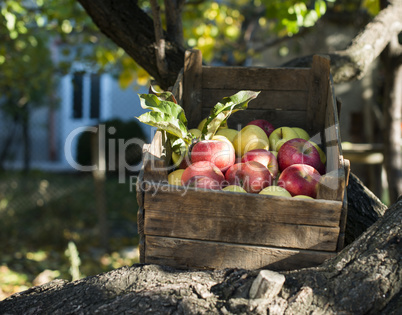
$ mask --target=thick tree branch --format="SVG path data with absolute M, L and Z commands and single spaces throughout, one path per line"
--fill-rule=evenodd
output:
M 78 0 L 83 6 L 101 31 L 126 51 L 129 55 L 165 88 L 174 84 L 175 80 L 183 65 L 184 59 L 184 49 L 166 35 L 166 57 L 168 64 L 168 75 L 165 80 L 160 76 L 156 62 L 154 26 L 151 18 L 137 6 L 136 2 L 128 1 L 98 0 L 96 4 L 88 0 Z M 335 82 L 345 82 L 360 79 L 364 76 L 372 62 L 376 59 L 393 37 L 402 31 L 402 0 L 391 0 L 387 8 L 383 9 L 352 42 L 346 50 L 328 54 L 331 58 L 331 71 Z M 313 56 L 307 56 L 292 60 L 283 66 L 309 67 Z
M 388 44 L 392 38 L 398 35 L 402 30 L 402 1 L 398 0 L 394 0 L 384 9 L 369 23 L 359 35 L 355 37 L 346 50 L 328 54 L 331 59 L 331 72 L 336 83 L 345 82 L 361 79 L 365 75 L 373 61 L 378 57 Z M 306 56 L 301 58 L 297 58 L 286 63 L 282 66 L 295 67 L 311 67 L 312 56 Z
M 167 78 L 161 78 L 156 61 L 155 35 L 153 21 L 146 13 L 139 8 L 136 1 L 97 0 L 95 4 L 92 0 L 78 0 L 102 32 L 122 48 L 161 85 L 162 89 L 173 85 L 184 63 L 184 49 L 165 35 L 165 53 L 168 66 Z
M 148 314 L 312 314 L 400 314 L 402 303 L 400 302 L 402 282 L 402 199 L 387 210 L 385 216 L 380 219 L 353 243 L 347 247 L 337 256 L 318 267 L 280 273 L 286 277 L 282 288 L 277 286 L 275 292 L 267 292 L 266 298 L 252 299 L 249 295 L 250 289 L 259 271 L 234 269 L 211 271 L 185 271 L 157 265 L 135 265 L 73 282 L 59 280 L 15 294 L 0 303 L 0 314 L 120 314 L 125 313 Z
M 160 7 L 157 0 L 150 0 L 152 11 L 154 25 L 155 31 L 155 38 L 156 60 L 157 66 L 160 76 L 164 79 L 168 76 L 168 68 L 165 51 L 166 44 L 160 14 Z

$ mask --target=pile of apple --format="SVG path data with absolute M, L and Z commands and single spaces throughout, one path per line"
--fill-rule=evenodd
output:
M 211 140 L 200 140 L 194 143 L 188 155 L 182 156 L 171 156 L 177 168 L 168 175 L 168 184 L 208 189 L 229 191 L 303 198 L 316 198 L 319 179 L 325 172 L 326 156 L 320 147 L 310 140 L 310 136 L 304 129 L 287 126 L 276 128 L 269 122 L 261 118 L 250 122 L 240 130 L 231 129 L 226 126 L 221 126 Z M 206 120 L 205 118 L 197 128 L 188 130 L 196 137 L 201 136 L 201 131 Z

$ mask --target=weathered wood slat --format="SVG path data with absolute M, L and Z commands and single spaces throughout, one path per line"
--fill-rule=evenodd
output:
M 306 225 L 286 224 L 278 224 L 272 223 L 264 217 L 258 216 L 251 218 L 244 219 L 234 216 L 206 216 L 205 214 L 181 213 L 166 211 L 155 211 L 148 207 L 144 225 L 146 235 L 151 235 L 225 242 L 248 245 L 263 245 L 279 247 L 320 250 L 327 251 L 336 251 L 337 237 L 339 233 L 339 227 L 326 227 Z
M 158 184 L 154 186 L 149 186 L 144 197 L 144 205 L 145 209 L 151 209 L 155 211 L 171 211 L 172 214 L 190 213 L 207 217 L 232 217 L 241 220 L 254 220 L 258 219 L 274 223 L 302 224 L 307 225 L 335 227 L 339 226 L 339 222 L 341 210 L 342 202 L 338 201 L 320 200 L 306 200 L 254 194 L 246 194 L 207 190 L 201 190 L 189 189 L 186 191 L 183 187 Z
M 339 169 L 343 166 L 340 165 L 340 156 L 342 155 L 340 139 L 339 120 L 336 104 L 333 93 L 333 85 L 330 79 L 328 82 L 328 96 L 326 102 L 326 112 L 324 120 L 324 128 L 323 139 L 326 149 L 327 160 L 326 167 L 327 172 L 331 172 Z
M 249 102 L 247 110 L 253 109 L 268 110 L 297 110 L 295 111 L 307 110 L 308 91 L 292 91 L 291 93 L 288 91 L 262 90 L 252 89 L 260 92 L 257 98 L 250 102 Z M 203 89 L 202 98 L 202 106 L 205 108 L 212 108 L 223 98 L 233 95 L 240 90 Z
M 202 78 L 203 74 L 202 63 L 202 53 L 198 50 L 187 50 L 185 54 L 184 72 L 185 74 L 183 80 L 183 89 L 182 106 L 186 114 L 189 126 L 194 125 L 198 121 L 201 114 L 202 98 Z
M 330 73 L 330 62 L 329 57 L 315 55 L 313 58 L 312 67 L 310 71 L 309 90 L 307 116 L 308 125 L 314 127 L 319 130 L 323 130 L 326 112 L 326 105 L 327 103 Z
M 269 90 L 308 91 L 309 87 L 309 75 L 310 69 L 298 68 L 299 69 L 285 68 L 270 68 L 248 67 L 215 67 L 203 66 L 202 71 L 202 87 L 205 89 L 210 89 L 245 90 Z
M 272 247 L 254 246 L 250 245 L 246 246 L 236 244 L 182 239 L 151 236 L 147 236 L 146 242 L 147 254 L 145 262 L 172 266 L 180 268 L 216 269 L 233 268 L 258 269 L 263 268 L 268 268 L 272 270 L 290 270 L 300 268 L 312 267 L 320 264 L 329 258 L 333 257 L 336 253 L 318 251 L 281 249 Z
M 306 111 L 268 110 L 250 109 L 245 110 L 237 112 L 231 115 L 228 121 L 228 127 L 235 129 L 240 129 L 246 125 L 246 123 L 255 119 L 265 119 L 271 122 L 276 126 L 280 127 L 283 126 L 288 126 L 291 124 L 292 127 L 297 127 L 306 128 Z M 203 108 L 202 113 L 202 117 L 208 117 L 210 110 Z

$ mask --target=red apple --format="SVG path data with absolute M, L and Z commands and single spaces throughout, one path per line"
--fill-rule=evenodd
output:
M 279 169 L 277 160 L 274 154 L 271 152 L 267 150 L 261 149 L 253 149 L 255 150 L 248 151 L 244 154 L 241 160 L 242 164 L 248 161 L 255 161 L 260 163 L 267 167 L 269 171 L 270 171 L 273 178 L 276 178 L 278 173 L 278 169 Z
M 235 153 L 234 148 L 230 141 L 218 140 L 203 140 L 196 143 L 193 147 L 191 151 L 191 162 L 194 163 L 201 161 L 208 161 L 214 164 L 224 173 L 228 168 L 234 164 L 235 160 Z
M 228 185 L 236 185 L 241 186 L 239 177 L 241 173 L 244 163 L 238 162 L 231 166 L 225 173 L 225 178 Z
M 210 177 L 204 176 L 195 176 L 193 177 L 192 177 L 187 181 L 186 186 L 197 188 L 208 189 L 217 190 L 221 190 L 222 188 L 222 183 L 217 180 Z
M 305 164 L 293 164 L 284 170 L 279 177 L 278 182 L 278 186 L 282 187 L 289 191 L 292 196 L 299 195 L 304 195 L 316 198 L 318 186 L 319 181 L 321 176 L 317 170 L 313 167 L 309 165 Z
M 318 150 L 309 142 L 301 138 L 295 138 L 285 142 L 281 147 L 278 152 L 277 158 L 280 170 L 282 171 L 291 165 L 296 164 L 306 164 L 311 166 L 318 170 L 318 169 L 322 169 L 322 164 Z
M 247 125 L 255 125 L 263 129 L 265 132 L 268 138 L 270 134 L 271 134 L 273 130 L 275 130 L 274 126 L 269 122 L 267 120 L 261 119 L 256 119 L 258 120 L 254 120 L 248 123 Z
M 249 193 L 258 193 L 264 188 L 272 184 L 273 180 L 270 171 L 265 166 L 258 162 L 254 161 L 247 161 L 249 162 L 235 164 L 227 170 L 226 175 L 225 173 L 226 180 L 229 185 L 236 185 L 240 186 L 244 189 Z
M 210 185 L 206 179 L 201 179 L 202 177 L 206 177 L 212 180 L 209 182 L 216 181 L 220 187 L 225 179 L 225 177 L 218 167 L 211 162 L 205 161 L 199 161 L 201 162 L 196 162 L 187 167 L 184 171 L 181 177 L 181 181 L 183 186 L 191 185 L 194 186 L 198 186 L 197 182 L 201 182 L 200 186 L 206 185 Z

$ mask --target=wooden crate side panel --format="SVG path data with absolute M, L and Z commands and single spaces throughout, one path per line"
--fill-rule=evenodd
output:
M 248 67 L 218 67 L 202 66 L 202 85 L 203 89 L 243 90 L 273 90 L 302 91 L 307 91 L 309 87 L 309 69 L 299 68 L 270 68 Z
M 216 242 L 212 242 L 161 237 L 147 236 L 146 241 L 146 245 L 147 251 L 145 259 L 145 263 L 152 263 L 172 266 L 178 268 L 216 269 L 233 268 L 255 269 L 266 268 L 273 270 L 292 270 L 296 269 L 316 266 L 322 263 L 327 259 L 333 257 L 333 253 L 317 251 L 280 249 L 279 248 L 256 246 L 246 246 L 234 244 L 228 244 Z
M 343 201 L 346 187 L 346 182 L 345 167 L 341 153 L 341 144 L 338 113 L 336 106 L 336 102 L 333 95 L 333 87 L 330 80 L 328 82 L 328 94 L 326 106 L 325 127 L 323 135 L 326 152 L 327 161 L 326 166 L 326 174 L 321 179 L 318 191 L 318 197 L 322 199 Z
M 249 245 L 261 245 L 290 248 L 330 251 L 335 252 L 339 233 L 339 227 L 326 227 L 302 225 L 280 224 L 274 224 L 263 218 L 258 217 L 254 219 L 242 220 L 236 217 L 229 216 L 225 217 L 208 217 L 210 216 L 188 213 L 177 213 L 170 211 L 155 211 L 148 208 L 144 226 L 145 235 L 152 235 L 191 239 L 207 240 Z
M 307 121 L 309 126 L 312 126 L 306 130 L 311 133 L 310 134 L 318 132 L 323 130 L 325 126 L 325 119 L 326 109 L 328 94 L 328 83 L 330 76 L 330 61 L 329 57 L 324 56 L 314 55 L 313 58 L 312 67 L 310 70 L 309 87 L 307 115 Z
M 228 122 L 228 127 L 239 130 L 243 127 L 249 122 L 256 119 L 265 119 L 271 122 L 275 127 L 288 126 L 306 128 L 306 111 L 269 110 L 249 109 L 244 110 L 236 112 L 229 117 Z M 202 117 L 208 117 L 210 113 L 210 109 L 203 108 L 202 113 Z
M 252 109 L 267 110 L 279 110 L 281 111 L 285 110 L 307 111 L 307 103 L 308 95 L 307 91 L 296 91 L 274 90 L 260 90 L 252 89 L 260 92 L 258 97 L 248 103 L 248 110 Z M 228 89 L 208 89 L 202 88 L 202 107 L 211 109 L 220 101 L 225 97 L 227 97 L 236 94 L 240 90 Z
M 201 114 L 202 98 L 202 53 L 198 50 L 187 50 L 185 53 L 184 74 L 183 81 L 183 89 L 182 106 L 187 117 L 188 122 L 190 126 L 195 124 L 198 120 Z
M 189 213 L 210 218 L 227 217 L 237 218 L 239 220 L 262 220 L 273 223 L 296 224 L 319 226 L 338 227 L 342 204 L 343 202 L 322 200 L 310 200 L 296 199 L 273 196 L 266 196 L 255 194 L 248 194 L 207 190 L 201 190 L 189 189 L 186 191 L 183 187 L 167 185 L 161 185 L 157 186 L 149 186 L 144 196 L 144 208 L 156 211 L 170 211 L 172 214 Z
M 327 154 L 327 172 L 337 170 L 341 167 L 340 162 L 340 156 L 342 155 L 341 148 L 341 143 L 339 123 L 339 119 L 337 110 L 336 106 L 336 102 L 334 98 L 334 92 L 332 82 L 328 80 L 328 96 L 326 106 L 325 125 L 323 138 L 326 146 Z

